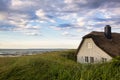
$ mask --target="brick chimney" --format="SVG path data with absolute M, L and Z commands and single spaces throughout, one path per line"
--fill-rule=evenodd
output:
M 104 29 L 104 32 L 105 36 L 107 39 L 111 39 L 112 38 L 111 29 L 110 25 L 106 25 Z

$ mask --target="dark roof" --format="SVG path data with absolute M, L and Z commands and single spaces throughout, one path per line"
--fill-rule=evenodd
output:
M 80 48 L 81 48 L 82 44 L 86 38 L 92 38 L 95 44 L 109 55 L 112 57 L 120 56 L 120 33 L 112 33 L 112 39 L 107 39 L 104 34 L 104 32 L 96 32 L 94 31 L 84 36 L 82 41 L 77 50 L 76 55 L 77 55 Z

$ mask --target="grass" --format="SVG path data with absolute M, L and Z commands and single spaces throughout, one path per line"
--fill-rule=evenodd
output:
M 70 50 L 66 51 L 61 51 L 53 52 L 49 52 L 42 54 L 34 55 L 30 56 L 14 57 L 1 57 L 0 60 L 0 80 L 120 80 L 120 61 L 115 59 L 112 62 L 99 64 L 84 64 L 76 63 L 74 56 L 75 50 Z

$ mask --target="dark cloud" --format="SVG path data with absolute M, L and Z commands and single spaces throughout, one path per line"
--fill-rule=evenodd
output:
M 11 31 L 15 28 L 17 28 L 13 25 L 8 23 L 2 22 L 0 22 L 0 31 Z
M 79 8 L 88 9 L 95 9 L 107 7 L 107 8 L 120 7 L 120 0 L 85 0 L 85 4 L 84 2 L 83 4 L 81 0 L 76 1 L 78 2 L 74 1 L 73 0 L 74 4 L 76 4 Z
M 91 9 L 95 9 L 100 7 L 104 5 L 102 4 L 105 4 L 106 0 L 86 0 L 86 2 L 85 3 L 81 3 L 81 1 L 80 1 L 76 3 L 75 3 L 78 7 L 82 8 Z
M 94 18 L 91 20 L 98 22 L 110 21 L 112 19 L 100 18 L 96 18 L 98 17 Z
M 58 28 L 59 27 L 64 28 L 70 27 L 73 27 L 73 25 L 69 23 L 64 23 L 66 24 L 59 24 Z
M 9 0 L 0 0 L 0 11 L 5 11 L 9 10 L 9 6 L 10 2 Z
M 49 14 L 45 16 L 47 16 L 47 17 L 52 19 L 52 18 L 56 17 L 51 14 Z

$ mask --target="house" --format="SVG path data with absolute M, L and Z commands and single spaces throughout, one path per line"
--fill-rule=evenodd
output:
M 119 56 L 120 56 L 120 33 L 111 33 L 111 27 L 108 25 L 106 25 L 105 30 L 104 32 L 98 32 L 94 31 L 84 36 L 81 42 L 81 43 L 78 48 L 76 54 L 77 62 L 84 63 L 91 63 L 104 62 L 109 61 L 113 58 Z

